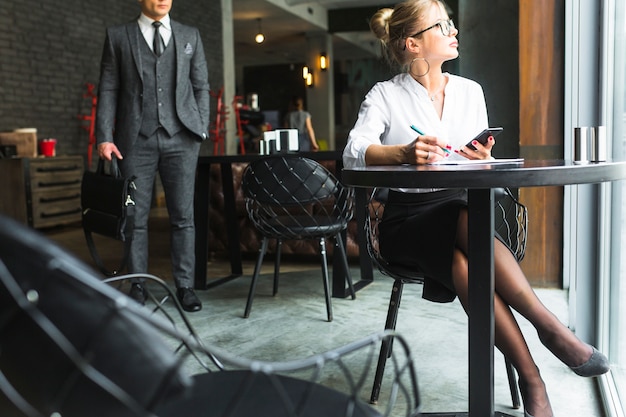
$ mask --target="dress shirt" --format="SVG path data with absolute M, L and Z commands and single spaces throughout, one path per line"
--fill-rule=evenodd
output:
M 414 125 L 427 135 L 441 138 L 455 149 L 460 148 L 484 129 L 488 127 L 488 120 L 485 100 L 482 87 L 472 80 L 446 73 L 448 80 L 445 90 L 445 98 L 442 116 L 440 119 L 426 89 L 407 73 L 402 73 L 387 81 L 377 83 L 367 94 L 360 108 L 357 121 L 349 134 L 348 141 L 343 154 L 344 166 L 348 168 L 366 165 L 365 160 L 366 149 L 372 144 L 394 145 L 410 143 L 419 135 L 409 127 Z
M 155 20 L 149 18 L 142 13 L 138 19 L 139 28 L 144 38 L 152 51 L 153 46 L 154 34 L 155 30 L 152 24 Z M 163 24 L 159 29 L 159 32 L 163 40 L 165 46 L 167 46 L 172 36 L 172 31 L 170 22 L 170 18 L 169 13 L 159 21 Z

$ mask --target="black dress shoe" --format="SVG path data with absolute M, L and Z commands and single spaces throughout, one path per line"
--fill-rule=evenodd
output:
M 202 306 L 201 302 L 196 295 L 193 289 L 188 287 L 184 287 L 182 288 L 178 288 L 176 294 L 179 301 L 184 311 L 191 312 L 196 312 L 201 310 Z
M 129 292 L 128 296 L 137 302 L 141 305 L 145 305 L 146 299 L 147 299 L 147 295 L 143 285 L 142 285 L 138 283 L 133 283 Z

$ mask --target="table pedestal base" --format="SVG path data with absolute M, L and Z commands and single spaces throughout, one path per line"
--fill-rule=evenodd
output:
M 468 412 L 461 412 L 457 413 L 451 412 L 445 412 L 443 413 L 420 413 L 420 416 L 437 417 L 468 417 Z M 515 417 L 513 416 L 505 413 L 499 412 L 495 412 L 493 417 Z
M 213 288 L 231 281 L 237 278 L 242 277 L 243 273 L 234 273 L 225 277 L 209 281 L 204 288 L 197 288 L 195 289 L 207 290 Z

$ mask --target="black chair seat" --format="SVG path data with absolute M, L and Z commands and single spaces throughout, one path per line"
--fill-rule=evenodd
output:
M 363 403 L 355 403 L 348 395 L 326 387 L 290 377 L 279 375 L 268 375 L 246 371 L 225 371 L 197 375 L 190 393 L 186 397 L 159 407 L 155 414 L 161 417 L 253 417 L 289 417 L 297 415 L 290 411 L 293 407 L 302 407 L 297 417 L 344 417 L 379 417 L 380 413 Z M 284 389 L 285 398 L 281 396 L 273 380 Z M 354 406 L 353 412 L 348 411 Z
M 414 269 L 410 269 L 404 266 L 386 263 L 382 264 L 377 261 L 376 265 L 381 273 L 395 279 L 400 279 L 406 283 L 414 283 L 423 284 L 425 279 L 424 275 Z
M 347 228 L 348 221 L 342 219 L 336 220 L 320 216 L 282 216 L 266 221 L 265 226 L 268 235 L 283 239 L 301 239 L 325 237 L 333 237 Z

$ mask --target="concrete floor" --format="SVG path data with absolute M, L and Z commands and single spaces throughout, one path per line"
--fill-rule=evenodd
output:
M 243 313 L 253 267 L 253 259 L 244 263 L 244 276 L 209 290 L 197 292 L 204 304 L 202 311 L 189 316 L 193 324 L 205 340 L 238 355 L 265 360 L 280 360 L 301 358 L 337 347 L 381 330 L 384 326 L 392 280 L 377 273 L 374 283 L 358 291 L 356 300 L 333 298 L 334 322 L 327 322 L 319 264 L 284 262 L 279 292 L 275 297 L 271 296 L 272 262 L 266 262 L 249 319 L 243 319 Z M 467 411 L 467 317 L 458 301 L 446 304 L 431 303 L 421 299 L 421 285 L 406 285 L 397 330 L 409 341 L 416 364 L 424 412 Z M 548 387 L 555 416 L 574 416 L 597 417 L 605 416 L 600 407 L 599 395 L 594 380 L 578 377 L 541 345 L 531 325 L 522 318 L 520 324 Z M 151 261 L 150 272 L 172 282 L 168 254 L 168 231 L 162 213 L 156 213 L 151 222 Z M 80 227 L 64 227 L 45 231 L 46 235 L 92 265 Z M 513 411 L 502 357 L 496 350 L 495 369 L 495 410 L 515 416 L 523 416 L 522 409 Z M 552 289 L 537 289 L 538 296 L 563 322 L 567 322 L 567 297 L 564 291 Z M 228 276 L 228 263 L 223 260 L 213 260 L 207 265 L 209 280 Z M 120 249 L 115 242 L 101 241 L 104 260 L 115 261 Z M 359 271 L 355 264 L 352 270 L 353 278 L 358 279 Z

